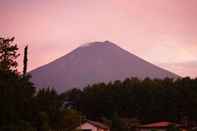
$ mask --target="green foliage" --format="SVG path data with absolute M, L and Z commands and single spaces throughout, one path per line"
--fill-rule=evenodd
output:
M 37 129 L 41 131 L 48 131 L 50 127 L 49 124 L 49 118 L 47 113 L 45 112 L 39 112 L 38 114 L 37 125 Z
M 62 127 L 64 126 L 63 119 L 64 119 L 63 117 L 64 111 L 61 109 L 63 102 L 60 97 L 56 92 L 55 90 L 47 88 L 48 89 L 40 89 L 37 93 L 34 99 L 34 104 L 35 109 L 33 109 L 37 112 L 44 112 L 47 116 L 49 120 L 48 121 L 48 126 L 49 124 L 51 128 L 57 128 Z M 40 117 L 38 116 L 37 116 L 38 118 Z
M 114 113 L 113 117 L 112 118 L 112 128 L 111 126 L 112 131 L 125 131 L 124 127 L 123 129 L 123 124 L 121 122 L 120 118 L 117 113 Z
M 174 124 L 170 125 L 169 125 L 167 129 L 167 131 L 182 131 Z
M 17 65 L 16 58 L 20 55 L 17 53 L 18 49 L 17 45 L 13 43 L 14 39 L 14 37 L 10 38 L 0 38 L 0 70 L 3 71 L 12 71 L 16 72 L 16 69 Z
M 35 90 L 31 82 L 28 81 L 28 78 L 23 78 L 20 76 L 12 72 L 6 72 L 0 71 L 0 106 L 1 104 L 0 113 L 1 118 L 0 119 L 0 123 L 3 125 L 10 125 L 15 124 L 22 120 L 26 120 L 30 119 L 31 116 L 29 110 L 31 105 L 30 104 L 32 100 Z M 26 112 L 28 113 L 23 113 Z
M 71 109 L 65 109 L 64 112 L 64 124 L 66 125 L 64 125 L 66 129 L 75 128 L 79 125 L 82 120 L 81 121 L 82 117 L 81 119 L 81 113 L 75 110 Z
M 153 80 L 149 79 L 139 80 L 136 78 L 131 78 L 124 81 L 117 81 L 113 83 L 105 84 L 104 83 L 96 84 L 87 87 L 83 90 L 76 93 L 76 91 L 69 91 L 69 100 L 72 101 L 74 107 L 79 110 L 89 118 L 95 120 L 99 118 L 105 117 L 112 120 L 114 113 L 118 114 L 120 118 L 138 118 L 142 122 L 151 122 L 163 120 L 181 122 L 186 115 L 189 121 L 197 121 L 197 112 L 196 114 L 197 106 L 197 79 L 184 78 L 175 80 L 167 78 L 163 80 L 155 79 Z
M 157 131 L 157 129 L 151 129 L 151 131 Z

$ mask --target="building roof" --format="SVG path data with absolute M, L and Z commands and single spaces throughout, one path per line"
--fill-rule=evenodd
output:
M 170 125 L 174 124 L 178 126 L 178 124 L 171 122 L 165 121 L 161 121 L 163 122 L 157 122 L 143 125 L 139 126 L 141 128 L 164 128 L 169 126 Z
M 104 129 L 108 129 L 110 128 L 106 125 L 102 123 L 94 121 L 87 120 L 86 122 L 88 122 L 88 123 L 100 128 Z

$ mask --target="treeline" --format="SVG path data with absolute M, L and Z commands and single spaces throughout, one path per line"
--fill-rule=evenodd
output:
M 71 106 L 80 111 L 89 119 L 98 120 L 101 118 L 106 118 L 110 120 L 114 119 L 114 115 L 118 116 L 119 118 L 136 119 L 143 123 L 153 122 L 158 121 L 172 121 L 180 123 L 188 124 L 192 125 L 197 119 L 197 79 L 182 78 L 175 80 L 167 78 L 163 80 L 156 79 L 152 80 L 148 78 L 141 80 L 136 78 L 133 78 L 122 81 L 116 81 L 112 83 L 105 84 L 105 83 L 96 84 L 89 86 L 82 90 L 76 89 L 71 90 L 65 93 L 65 100 L 72 102 Z

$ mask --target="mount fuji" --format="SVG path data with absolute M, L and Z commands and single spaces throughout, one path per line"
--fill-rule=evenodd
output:
M 93 42 L 79 47 L 68 54 L 57 59 L 56 60 L 38 68 L 30 72 L 31 76 L 32 76 L 31 80 L 38 88 L 54 87 L 58 92 L 62 92 L 74 88 L 82 88 L 90 84 L 102 82 L 108 82 L 118 80 L 123 80 L 129 77 L 138 77 L 139 79 L 143 79 L 147 77 L 154 78 L 163 79 L 167 77 L 172 78 L 178 78 L 179 76 L 173 73 L 154 65 L 123 49 L 111 42 L 106 41 L 104 42 Z

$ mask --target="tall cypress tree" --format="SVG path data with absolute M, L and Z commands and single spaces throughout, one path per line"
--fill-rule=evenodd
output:
M 27 64 L 28 60 L 27 56 L 28 52 L 28 47 L 27 45 L 24 49 L 24 54 L 23 65 L 24 63 L 23 72 L 23 76 L 25 76 L 27 72 Z

